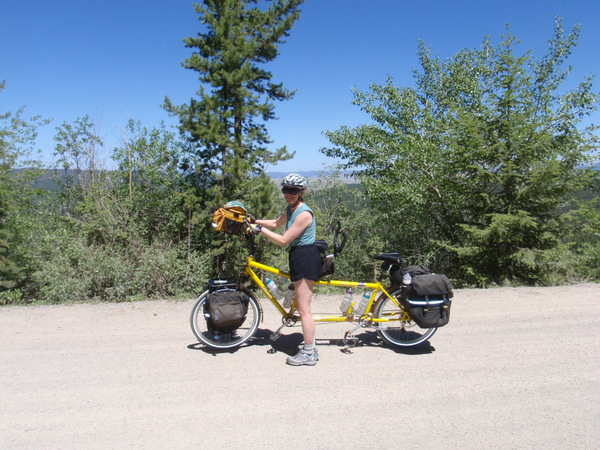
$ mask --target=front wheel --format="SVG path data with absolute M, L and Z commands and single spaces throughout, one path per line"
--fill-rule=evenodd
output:
M 437 328 L 422 329 L 409 319 L 404 310 L 383 293 L 374 307 L 374 316 L 378 319 L 387 319 L 377 323 L 377 332 L 383 341 L 391 345 L 403 347 L 408 347 L 420 344 L 428 340 L 436 332 Z M 389 290 L 391 296 L 395 298 L 399 304 L 402 291 L 402 285 L 396 285 Z
M 227 333 L 221 333 L 212 329 L 207 321 L 207 306 L 206 304 L 209 294 L 208 290 L 202 293 L 194 305 L 190 317 L 190 324 L 193 332 L 197 339 L 201 342 L 212 348 L 223 349 L 233 348 L 239 346 L 250 339 L 256 331 L 261 317 L 261 310 L 258 301 L 252 293 L 245 289 L 241 290 L 247 295 L 249 300 L 246 318 L 241 326 L 233 332 Z

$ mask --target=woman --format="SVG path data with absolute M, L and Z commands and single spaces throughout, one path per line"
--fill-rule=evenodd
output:
M 301 317 L 302 330 L 304 339 L 304 347 L 294 356 L 287 358 L 286 362 L 291 365 L 315 365 L 319 358 L 315 343 L 315 325 L 311 310 L 311 304 L 314 282 L 319 279 L 321 267 L 321 257 L 318 249 L 314 244 L 316 233 L 316 222 L 313 211 L 304 203 L 303 195 L 306 191 L 307 180 L 299 174 L 292 173 L 284 177 L 281 183 L 284 196 L 287 206 L 284 212 L 279 218 L 270 220 L 257 220 L 253 221 L 260 227 L 255 227 L 255 232 L 260 232 L 269 239 L 282 246 L 290 245 L 289 260 L 291 280 L 295 286 L 296 305 Z M 285 231 L 283 235 L 270 231 L 285 225 Z

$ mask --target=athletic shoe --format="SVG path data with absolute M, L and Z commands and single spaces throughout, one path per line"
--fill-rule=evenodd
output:
M 287 358 L 286 363 L 290 365 L 296 366 L 307 365 L 311 366 L 315 365 L 318 360 L 318 353 L 315 348 L 315 351 L 309 353 L 302 349 L 294 356 Z
M 319 360 L 318 347 L 317 349 L 316 344 L 313 348 L 313 351 L 315 355 L 317 361 Z M 300 348 L 300 351 L 305 351 L 304 346 Z

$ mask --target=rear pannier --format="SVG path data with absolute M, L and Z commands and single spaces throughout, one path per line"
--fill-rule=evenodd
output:
M 403 297 L 403 305 L 415 323 L 422 328 L 428 328 L 441 327 L 449 323 L 450 309 L 453 295 L 452 291 L 453 287 L 447 276 L 442 274 L 428 273 L 424 273 L 412 277 L 412 282 L 407 292 Z
M 398 265 L 392 265 L 389 270 L 390 276 L 390 280 L 392 284 L 399 283 L 403 282 L 403 274 L 408 273 L 413 277 L 420 275 L 433 273 L 430 269 L 424 266 L 420 265 L 410 266 L 402 268 Z

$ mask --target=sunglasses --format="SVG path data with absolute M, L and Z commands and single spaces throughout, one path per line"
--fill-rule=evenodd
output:
M 283 194 L 288 194 L 297 195 L 301 193 L 302 191 L 302 189 L 290 187 L 283 187 L 282 190 L 281 190 Z

